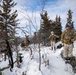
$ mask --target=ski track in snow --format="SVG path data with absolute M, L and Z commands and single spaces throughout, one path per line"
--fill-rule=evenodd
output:
M 9 69 L 7 69 L 3 71 L 4 75 L 9 75 L 7 74 L 12 75 L 22 75 L 22 72 L 26 72 L 26 75 L 76 75 L 76 74 L 73 73 L 72 68 L 69 64 L 65 64 L 64 60 L 62 59 L 60 54 L 63 49 L 64 48 L 58 49 L 57 48 L 56 52 L 52 51 L 51 48 L 51 47 L 41 47 L 41 56 L 44 55 L 45 60 L 49 60 L 49 66 L 46 66 L 45 68 L 45 64 L 42 57 L 41 59 L 42 59 L 41 63 L 42 63 L 41 67 L 41 71 L 39 71 L 38 67 L 39 69 L 39 57 L 38 48 L 37 48 L 34 50 L 33 51 L 33 59 L 31 60 L 30 56 L 30 52 L 28 51 L 22 51 L 21 47 L 20 49 L 20 53 L 22 53 L 24 57 L 23 58 L 23 62 L 21 64 L 21 68 L 17 68 L 15 63 L 15 66 L 14 64 L 13 73 L 12 71 L 11 73 Z M 4 67 L 8 65 L 8 61 L 9 60 L 0 62 L 0 67 Z M 17 53 L 13 53 L 14 55 L 13 56 L 15 61 L 16 56 L 15 58 L 16 54 Z M 33 45 L 30 46 L 32 49 L 34 49 L 33 46 Z M 76 45 L 74 48 L 74 52 L 76 48 L 75 49 Z M 76 53 L 75 51 L 74 53 Z

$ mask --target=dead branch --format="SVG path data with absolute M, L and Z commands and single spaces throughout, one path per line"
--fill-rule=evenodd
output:
M 0 70 L 3 71 L 9 68 L 10 68 L 10 64 L 9 66 L 5 67 L 4 67 Z M 18 61 L 16 61 L 12 64 L 14 64 Z

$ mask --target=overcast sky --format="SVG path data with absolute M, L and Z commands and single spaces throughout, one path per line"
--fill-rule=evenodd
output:
M 31 18 L 29 19 L 32 20 L 34 24 L 34 27 L 32 27 L 32 32 L 36 31 L 36 29 L 39 29 L 40 25 L 40 15 L 42 8 L 42 7 L 44 3 L 44 1 L 46 1 L 45 4 L 44 10 L 48 12 L 49 19 L 54 20 L 55 20 L 56 15 L 60 16 L 61 17 L 61 21 L 63 29 L 64 30 L 65 29 L 65 25 L 67 21 L 67 14 L 69 9 L 71 9 L 73 13 L 72 14 L 73 16 L 74 26 L 76 29 L 76 0 L 13 0 L 18 3 L 17 4 L 15 7 L 16 10 L 17 8 L 18 12 L 18 19 L 20 19 L 19 23 L 20 21 L 20 25 L 18 26 L 25 27 L 27 23 L 28 25 L 29 23 L 27 19 Z M 21 32 L 20 35 L 22 34 Z

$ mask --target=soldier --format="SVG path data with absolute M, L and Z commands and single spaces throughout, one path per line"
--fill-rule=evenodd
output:
M 24 41 L 26 48 L 28 46 L 30 42 L 28 37 L 27 35 Z
M 55 46 L 56 38 L 59 38 L 59 36 L 55 35 L 53 31 L 52 31 L 49 37 L 52 50 L 56 51 L 54 50 L 56 50 L 56 44 Z
M 71 59 L 73 56 L 72 52 L 73 50 L 73 43 L 76 39 L 76 34 L 70 25 L 66 25 L 66 30 L 62 33 L 61 38 L 61 40 L 63 44 L 64 48 L 63 52 L 63 56 L 65 60 L 71 60 Z
M 21 47 L 25 47 L 25 42 L 23 40 L 21 43 Z

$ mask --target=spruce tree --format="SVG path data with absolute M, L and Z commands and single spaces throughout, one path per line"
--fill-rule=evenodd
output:
M 55 21 L 50 20 L 48 16 L 48 13 L 46 12 L 43 14 L 41 14 L 41 19 L 42 19 L 40 28 L 41 36 L 41 41 L 43 44 L 44 45 L 49 45 L 50 43 L 49 39 L 50 40 L 48 37 L 50 36 L 52 30 L 56 35 L 58 35 L 60 38 L 62 31 L 61 20 L 60 16 L 58 16 L 60 17 L 56 16 Z M 57 39 L 60 40 L 60 39 L 61 38 Z
M 51 22 L 53 21 L 49 20 L 47 12 L 48 11 L 44 12 L 44 14 L 41 14 L 41 18 L 42 20 L 40 29 L 41 33 L 41 40 L 43 43 L 43 45 L 47 45 L 48 43 L 48 38 L 50 34 L 51 28 Z
M 55 20 L 52 24 L 51 29 L 52 27 L 52 31 L 54 31 L 54 33 L 60 37 L 62 33 L 62 31 L 61 20 L 60 16 L 58 16 L 60 17 L 56 16 Z M 60 39 L 60 38 L 59 37 L 59 39 Z
M 70 10 L 69 9 L 67 16 L 68 14 L 67 23 L 66 24 L 71 26 L 72 28 L 73 30 L 74 28 L 74 22 L 72 20 L 72 13 L 74 13 Z
M 18 3 L 16 3 L 12 0 L 2 0 L 2 3 L 0 5 L 1 10 L 0 11 L 0 20 L 1 18 L 0 25 L 0 31 L 3 31 L 1 32 L 2 36 L 4 35 L 5 36 L 4 39 L 10 38 L 14 36 L 13 33 L 14 30 L 18 23 L 16 22 L 19 20 L 16 19 L 18 15 L 17 12 L 17 10 L 12 10 L 12 8 Z

